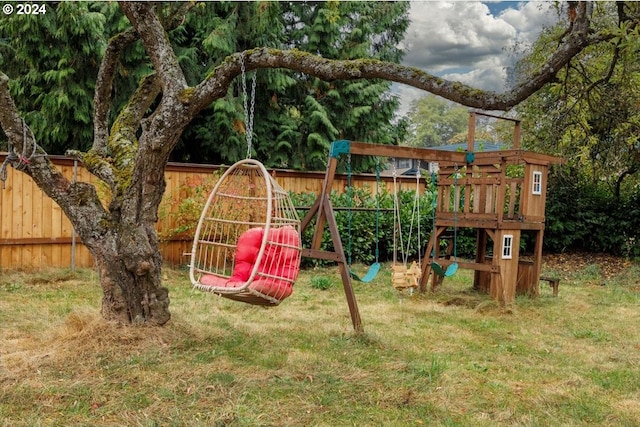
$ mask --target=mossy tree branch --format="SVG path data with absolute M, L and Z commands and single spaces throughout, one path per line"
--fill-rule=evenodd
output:
M 112 170 L 110 172 L 110 164 L 107 160 L 108 153 L 107 148 L 109 140 L 109 125 L 108 121 L 111 104 L 111 97 L 116 70 L 120 56 L 124 50 L 139 39 L 138 33 L 133 27 L 110 38 L 98 72 L 94 94 L 94 139 L 92 148 L 89 153 L 69 152 L 68 154 L 82 161 L 91 172 L 111 186 L 115 180 L 115 176 Z M 183 21 L 186 15 L 195 3 L 184 2 L 179 4 L 163 22 L 165 28 L 173 28 Z
M 108 121 L 111 102 L 111 97 L 116 70 L 120 54 L 128 46 L 135 42 L 138 38 L 135 30 L 131 28 L 111 38 L 109 41 L 99 68 L 94 95 L 94 138 L 92 150 L 99 156 L 106 156 L 106 150 L 109 132 L 108 127 Z
M 164 96 L 174 96 L 178 91 L 188 87 L 185 76 L 179 65 L 178 60 L 169 40 L 168 36 L 160 19 L 156 13 L 154 4 L 149 2 L 122 2 L 120 5 L 125 14 L 137 32 L 144 45 L 154 67 L 159 76 Z
M 503 93 L 481 90 L 462 83 L 445 80 L 416 68 L 369 59 L 349 60 L 331 60 L 308 53 L 294 50 L 288 51 L 262 48 L 231 55 L 191 92 L 183 91 L 184 102 L 190 104 L 190 109 L 195 113 L 208 106 L 211 102 L 224 96 L 233 80 L 241 73 L 240 59 L 243 55 L 246 71 L 262 68 L 284 68 L 301 72 L 326 80 L 383 79 L 409 85 L 418 88 L 468 107 L 486 110 L 509 110 L 529 97 L 547 83 L 554 79 L 558 71 L 587 46 L 596 42 L 602 41 L 602 36 L 591 32 L 587 5 L 580 3 L 577 8 L 577 16 L 567 35 L 562 41 L 545 66 L 511 90 Z
M 46 155 L 35 155 L 26 161 L 21 160 L 20 170 L 30 176 L 39 188 L 60 206 L 74 225 L 86 244 L 91 244 L 93 240 L 99 239 L 106 230 L 102 227 L 95 227 L 96 219 L 104 217 L 106 212 L 93 185 L 81 182 L 72 183 L 49 160 Z M 25 121 L 19 114 L 15 103 L 10 94 L 8 84 L 10 78 L 0 71 L 0 125 L 12 144 L 16 152 L 23 152 L 26 144 L 27 151 L 32 151 L 37 145 L 30 132 L 24 132 Z M 37 148 L 36 154 L 42 154 L 41 149 Z
M 108 145 L 112 163 L 117 175 L 115 185 L 112 189 L 115 198 L 122 196 L 131 183 L 138 147 L 137 132 L 147 111 L 160 92 L 159 77 L 155 74 L 151 74 L 142 79 L 138 87 L 125 107 L 121 110 L 112 127 Z

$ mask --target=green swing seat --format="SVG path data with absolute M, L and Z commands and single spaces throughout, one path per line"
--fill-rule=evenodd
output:
M 364 283 L 368 283 L 375 279 L 381 268 L 381 264 L 378 262 L 374 262 L 369 268 L 365 275 L 361 277 L 350 269 L 349 271 L 350 275 L 353 279 Z
M 439 264 L 436 262 L 432 262 L 431 267 L 436 274 L 442 277 L 451 277 L 457 272 L 459 265 L 455 262 L 451 264 L 445 269 Z

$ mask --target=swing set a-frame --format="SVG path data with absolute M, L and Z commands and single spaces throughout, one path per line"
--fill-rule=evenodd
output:
M 316 219 L 310 248 L 301 249 L 303 257 L 333 261 L 338 265 L 354 329 L 358 334 L 364 331 L 352 283 L 352 277 L 340 236 L 330 196 L 340 156 L 345 155 L 376 156 L 438 163 L 434 228 L 424 253 L 428 259 L 432 253 L 433 263 L 423 262 L 419 290 L 425 292 L 430 277 L 432 291 L 441 284 L 448 267 L 455 263 L 458 268 L 474 270 L 474 289 L 486 292 L 502 303 L 512 303 L 517 292 L 538 295 L 541 267 L 548 169 L 550 165 L 564 162 L 561 158 L 520 149 L 521 124 L 519 120 L 478 112 L 470 112 L 467 150 L 459 152 L 434 149 L 383 145 L 343 140 L 334 142 L 331 147 L 322 190 L 301 223 L 303 233 Z M 474 152 L 476 119 L 480 115 L 510 121 L 514 126 L 512 148 L 498 151 Z M 440 242 L 449 228 L 476 228 L 477 235 L 475 261 L 464 261 L 440 257 Z M 534 247 L 532 261 L 521 262 L 519 252 L 521 235 L 530 232 Z M 328 226 L 334 251 L 321 250 L 322 235 Z M 519 173 L 515 174 L 507 174 L 508 167 L 518 166 Z

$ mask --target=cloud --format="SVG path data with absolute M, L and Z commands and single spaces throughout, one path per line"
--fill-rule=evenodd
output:
M 452 1 L 446 2 L 421 1 L 412 1 L 410 15 L 411 23 L 401 47 L 407 50 L 402 64 L 416 67 L 438 76 L 451 80 L 459 81 L 481 89 L 502 92 L 507 88 L 507 69 L 518 59 L 513 54 L 513 48 L 517 43 L 526 46 L 534 42 L 545 25 L 551 25 L 556 17 L 552 9 L 552 3 L 543 1 L 513 2 Z M 400 114 L 404 115 L 409 110 L 411 102 L 425 95 L 425 92 L 409 87 L 395 85 L 395 92 L 400 96 L 402 104 Z
M 551 2 L 541 1 L 530 1 L 528 2 L 520 3 L 520 9 L 507 9 L 500 13 L 499 18 L 516 29 L 517 29 L 517 39 L 523 42 L 532 43 L 536 40 L 542 29 L 546 26 L 551 25 L 557 22 L 558 17 Z
M 408 65 L 424 69 L 436 74 L 453 67 L 469 67 L 490 60 L 501 53 L 503 47 L 515 37 L 516 31 L 510 24 L 491 15 L 487 6 L 480 2 L 411 2 L 411 22 L 405 41 L 407 52 L 403 62 Z

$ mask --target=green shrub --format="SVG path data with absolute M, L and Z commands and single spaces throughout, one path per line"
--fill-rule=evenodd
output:
M 427 191 L 419 197 L 417 209 L 414 214 L 415 190 L 401 190 L 398 194 L 400 232 L 394 241 L 394 195 L 385 189 L 379 191 L 377 196 L 367 187 L 339 193 L 334 190 L 329 197 L 335 209 L 335 217 L 344 250 L 350 263 L 358 263 L 371 264 L 377 259 L 382 262 L 393 260 L 394 249 L 398 260 L 418 258 L 418 254 L 425 257 L 424 251 L 433 230 L 432 193 Z M 197 177 L 188 180 L 180 188 L 178 194 L 172 194 L 166 203 L 161 206 L 161 218 L 170 217 L 174 227 L 161 233 L 161 238 L 181 237 L 193 238 L 196 226 L 208 195 L 220 176 L 219 171 L 204 179 Z M 459 229 L 457 239 L 457 256 L 470 257 L 475 253 L 475 229 Z M 315 201 L 318 195 L 311 193 L 295 194 L 291 193 L 293 204 L 298 208 L 309 208 Z M 303 247 L 310 247 L 315 225 L 315 218 L 302 235 Z M 327 227 L 323 232 L 321 250 L 334 251 L 333 244 Z M 303 266 L 322 265 L 329 262 L 305 259 Z M 299 214 L 301 218 L 309 211 L 300 209 Z M 367 208 L 366 212 L 356 209 Z
M 378 249 L 380 262 L 393 260 L 394 246 L 394 199 L 392 194 L 385 190 L 380 191 L 378 195 L 378 208 L 376 212 L 376 196 L 367 187 L 343 193 L 332 192 L 330 198 L 333 207 L 337 208 L 334 212 L 338 229 L 347 258 L 353 263 L 372 264 L 376 259 L 376 251 Z M 421 215 L 414 215 L 413 229 L 411 223 L 415 192 L 408 190 L 398 193 L 400 212 L 400 225 L 402 237 L 396 237 L 397 255 L 399 260 L 404 252 L 409 259 L 418 257 L 418 250 L 424 250 L 430 237 L 433 225 L 432 221 L 431 192 L 421 195 L 419 201 Z M 298 207 L 310 207 L 316 199 L 316 194 L 291 194 L 294 205 Z M 315 225 L 315 218 L 302 236 L 303 247 L 310 247 Z M 325 228 L 320 249 L 334 252 L 333 245 L 328 228 Z M 349 211 L 349 208 L 366 208 L 371 209 L 366 211 L 356 210 Z M 313 265 L 324 264 L 319 260 L 309 260 Z M 417 237 L 418 221 L 420 226 L 420 246 Z M 376 232 L 376 216 L 378 221 L 378 229 Z M 308 212 L 301 210 L 301 214 Z M 400 247 L 401 240 L 404 247 Z
M 573 176 L 558 173 L 550 175 L 546 209 L 546 226 L 544 242 L 545 250 L 553 252 L 579 251 L 608 253 L 635 258 L 640 257 L 640 190 L 636 190 L 635 193 L 616 196 L 612 190 L 603 183 L 591 183 Z

